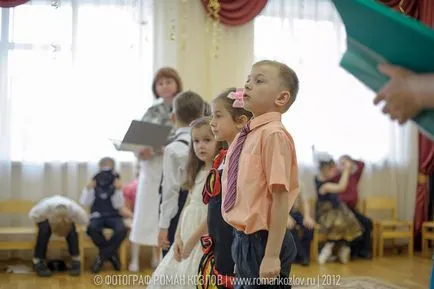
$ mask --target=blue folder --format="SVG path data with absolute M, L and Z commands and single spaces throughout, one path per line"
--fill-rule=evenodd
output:
M 347 38 L 347 49 L 340 63 L 342 67 L 372 90 L 377 91 L 390 79 L 378 71 L 377 66 L 381 63 L 389 63 L 406 68 L 417 73 L 434 73 L 434 30 L 420 22 L 373 0 L 332 0 L 346 28 Z M 434 140 L 434 110 L 425 110 L 413 119 L 421 131 L 429 137 Z

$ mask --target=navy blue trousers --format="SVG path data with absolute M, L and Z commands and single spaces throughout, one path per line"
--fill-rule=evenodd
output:
M 87 233 L 90 237 L 99 250 L 99 254 L 103 260 L 108 260 L 112 256 L 117 254 L 120 246 L 127 235 L 127 229 L 125 225 L 122 217 L 118 216 L 112 217 L 104 217 L 94 218 L 90 220 L 90 223 L 87 229 Z M 109 240 L 106 239 L 103 233 L 104 228 L 108 228 L 113 230 L 113 234 Z
M 295 220 L 296 224 L 302 229 L 302 237 L 300 238 L 297 233 L 297 230 L 294 228 L 291 232 L 295 242 L 297 250 L 297 259 L 302 259 L 305 255 L 309 260 L 310 256 L 310 245 L 313 238 L 313 230 L 306 228 L 303 224 L 304 217 L 298 212 L 295 211 L 290 213 L 291 217 Z
M 50 238 L 52 234 L 51 227 L 47 219 L 37 224 L 38 226 L 38 231 L 35 248 L 34 253 L 34 257 L 40 259 L 46 259 L 47 248 Z M 67 242 L 69 254 L 72 256 L 79 256 L 79 244 L 78 233 L 77 235 L 75 224 L 73 224 L 71 231 L 65 238 Z
M 262 260 L 264 256 L 268 237 L 268 231 L 260 231 L 253 234 L 247 235 L 239 231 L 234 231 L 234 237 L 232 245 L 232 255 L 235 265 L 235 271 L 236 279 L 234 287 L 238 289 L 245 288 L 245 289 L 264 288 L 291 288 L 290 282 L 290 274 L 291 266 L 295 259 L 296 255 L 296 247 L 292 236 L 290 232 L 286 231 L 282 246 L 280 255 L 281 267 L 281 271 L 279 277 L 279 281 L 275 283 L 280 285 L 258 285 L 259 271 Z
M 181 212 L 184 206 L 188 196 L 188 191 L 186 190 L 180 190 L 178 200 L 178 211 L 174 218 L 171 219 L 170 225 L 168 229 L 168 240 L 171 246 L 174 242 L 176 232 Z M 162 250 L 163 256 L 164 257 L 168 252 L 170 248 L 170 247 L 167 250 Z

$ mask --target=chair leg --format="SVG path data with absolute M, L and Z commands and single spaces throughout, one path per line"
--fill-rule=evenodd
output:
M 382 227 L 379 227 L 378 233 L 379 237 L 379 243 L 378 247 L 379 245 L 378 251 L 379 249 L 379 258 L 382 258 L 384 253 L 384 240 L 382 232 L 383 233 Z
M 395 239 L 392 239 L 390 240 L 392 244 L 392 250 L 393 254 L 397 253 L 399 256 L 401 251 L 397 249 L 395 243 Z M 395 228 L 394 231 L 396 231 Z
M 414 255 L 414 241 L 413 234 L 414 236 L 413 231 L 413 225 L 411 225 L 410 228 L 410 236 L 408 246 L 408 253 L 409 257 L 413 257 Z
M 426 238 L 427 229 L 425 228 L 423 228 L 422 231 L 422 247 L 421 245 L 422 249 L 422 256 L 423 258 L 427 258 L 428 256 L 428 240 Z
M 119 249 L 120 253 L 119 251 L 120 256 L 121 268 L 123 271 L 127 269 L 127 244 L 128 244 L 127 240 L 124 240 L 121 245 Z
M 377 256 L 377 251 L 378 239 L 377 241 L 378 235 L 377 228 L 376 224 L 373 225 L 372 238 L 372 256 L 374 260 Z

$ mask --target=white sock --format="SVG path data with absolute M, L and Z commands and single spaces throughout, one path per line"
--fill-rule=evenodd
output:
M 72 260 L 76 261 L 80 261 L 80 256 L 72 256 Z
M 133 243 L 131 245 L 131 264 L 136 267 L 140 266 L 139 265 L 140 246 L 140 244 L 134 243 Z
M 334 244 L 333 242 L 329 242 L 325 244 L 320 253 L 318 258 L 318 262 L 319 264 L 323 264 L 327 262 L 327 261 L 330 257 L 332 255 L 332 251 Z
M 41 259 L 37 258 L 33 258 L 33 260 L 32 258 L 33 264 L 37 264 Z
M 326 250 L 332 250 L 334 246 L 334 243 L 333 242 L 329 242 L 325 244 L 324 247 Z
M 153 247 L 152 252 L 152 262 L 156 263 L 160 263 L 159 262 L 161 258 L 161 253 L 162 255 L 161 249 L 157 247 Z

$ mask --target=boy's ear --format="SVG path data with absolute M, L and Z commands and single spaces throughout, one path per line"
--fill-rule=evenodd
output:
M 246 115 L 240 115 L 242 116 L 238 117 L 237 123 L 236 125 L 238 129 L 242 129 L 246 124 L 249 120 Z
M 289 91 L 282 91 L 279 95 L 275 100 L 275 105 L 279 107 L 285 107 L 289 104 L 291 103 L 292 99 L 291 95 Z
M 176 121 L 176 114 L 173 112 L 172 111 L 170 118 L 173 123 L 177 122 Z

